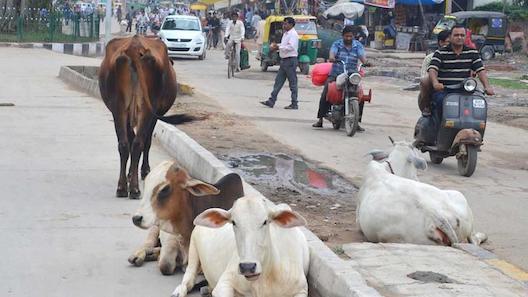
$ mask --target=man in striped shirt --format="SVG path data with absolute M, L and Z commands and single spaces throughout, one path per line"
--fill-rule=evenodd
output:
M 472 71 L 476 73 L 483 85 L 487 95 L 494 95 L 494 91 L 489 83 L 487 75 L 478 50 L 469 48 L 463 44 L 466 36 L 466 29 L 461 25 L 456 25 L 451 29 L 450 41 L 449 45 L 439 49 L 435 52 L 428 68 L 428 72 L 435 92 L 433 95 L 433 109 L 441 114 L 443 99 L 447 93 L 444 89 L 444 85 L 452 85 L 460 83 L 471 76 Z

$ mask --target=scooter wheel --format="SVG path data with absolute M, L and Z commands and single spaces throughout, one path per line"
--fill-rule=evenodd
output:
M 477 158 L 478 150 L 476 146 L 472 145 L 463 145 L 465 146 L 466 154 L 462 155 L 458 158 L 458 170 L 461 176 L 470 177 L 474 172 L 476 168 L 477 162 Z
M 440 164 L 442 163 L 444 158 L 438 154 L 434 152 L 429 152 L 430 159 L 433 164 Z

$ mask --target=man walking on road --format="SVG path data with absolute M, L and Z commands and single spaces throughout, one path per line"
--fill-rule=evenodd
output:
M 272 50 L 279 50 L 280 62 L 280 67 L 276 77 L 273 90 L 270 97 L 267 101 L 261 101 L 260 103 L 273 109 L 278 95 L 287 78 L 291 92 L 291 104 L 285 107 L 285 109 L 298 109 L 298 102 L 297 98 L 298 94 L 297 77 L 296 71 L 298 64 L 297 55 L 298 57 L 298 46 L 299 38 L 297 33 L 294 28 L 295 24 L 295 20 L 290 17 L 286 17 L 282 26 L 284 31 L 280 45 L 272 44 Z

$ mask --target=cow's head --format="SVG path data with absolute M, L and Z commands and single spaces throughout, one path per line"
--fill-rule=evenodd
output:
M 196 196 L 215 195 L 219 194 L 219 190 L 215 187 L 199 180 L 190 177 L 186 170 L 174 163 L 166 171 L 164 178 L 160 180 L 149 180 L 149 178 L 155 179 L 154 172 L 150 173 L 145 182 L 145 188 L 140 208 L 137 213 L 133 216 L 133 223 L 140 228 L 148 228 L 160 221 L 176 221 L 182 217 L 182 212 L 189 212 L 184 215 L 192 215 L 190 196 Z M 164 231 L 170 232 L 173 230 L 165 230 Z M 159 226 L 163 229 L 165 227 Z
M 417 173 L 417 169 L 424 170 L 427 168 L 427 162 L 420 154 L 418 150 L 410 143 L 405 141 L 394 141 L 390 136 L 389 138 L 393 145 L 393 149 L 389 154 L 380 150 L 374 150 L 369 152 L 368 154 L 372 155 L 373 159 L 377 161 L 386 161 L 390 164 L 395 175 L 415 180 L 418 180 Z
M 275 226 L 283 228 L 289 228 L 306 225 L 306 220 L 301 216 L 287 207 L 272 206 L 263 199 L 258 197 L 247 196 L 237 200 L 229 212 L 222 209 L 215 208 L 207 210 L 197 216 L 194 222 L 197 225 L 215 228 L 221 227 L 227 223 L 232 223 L 239 257 L 239 273 L 244 276 L 247 280 L 253 281 L 258 279 L 262 271 L 266 269 L 265 265 L 271 261 L 272 253 L 270 232 L 270 228 L 276 228 Z

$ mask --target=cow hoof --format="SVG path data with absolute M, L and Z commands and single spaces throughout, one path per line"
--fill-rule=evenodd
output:
M 141 193 L 139 190 L 132 190 L 131 192 L 130 190 L 129 197 L 131 199 L 140 199 Z
M 144 262 L 144 258 L 134 255 L 133 255 L 128 258 L 129 263 L 138 267 L 142 266 Z
M 116 193 L 116 197 L 120 198 L 124 198 L 128 197 L 128 191 L 125 189 L 117 189 Z
M 147 170 L 142 170 L 141 173 L 141 177 L 143 181 L 150 172 L 150 169 L 145 169 Z

